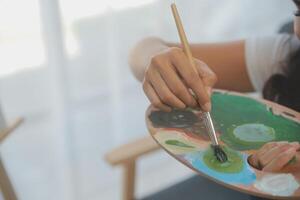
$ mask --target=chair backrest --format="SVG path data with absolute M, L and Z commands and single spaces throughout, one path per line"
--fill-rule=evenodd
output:
M 0 104 L 0 131 L 6 128 L 7 125 L 5 119 L 4 115 L 2 111 L 1 105 L 1 101 Z
M 1 106 L 1 101 L 0 104 L 0 145 L 7 137 L 8 136 L 23 122 L 23 118 L 17 118 L 13 123 L 9 124 L 6 123 L 5 117 L 2 111 Z
M 0 153 L 0 199 L 9 200 L 17 200 L 17 197 L 12 184 L 9 178 L 8 174 L 6 170 Z M 8 127 L 3 113 L 1 107 L 1 103 L 0 105 L 0 145 L 11 132 L 22 123 L 22 119 L 19 119 L 14 122 L 10 127 Z

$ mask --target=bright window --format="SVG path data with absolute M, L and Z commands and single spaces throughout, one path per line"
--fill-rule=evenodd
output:
M 41 27 L 39 12 L 39 7 L 38 0 L 28 0 L 24 1 L 12 0 L 2 0 L 0 3 L 0 77 L 23 69 L 34 67 L 38 66 L 45 62 L 45 53 L 42 40 Z

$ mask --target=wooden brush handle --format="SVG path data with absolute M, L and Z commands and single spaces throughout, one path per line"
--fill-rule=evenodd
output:
M 173 15 L 180 38 L 183 48 L 184 52 L 188 58 L 189 61 L 193 69 L 196 73 L 198 73 L 194 62 L 189 44 L 183 27 L 178 11 L 176 6 L 174 2 L 173 4 L 172 2 L 171 7 Z M 215 145 L 219 145 L 218 141 L 212 120 L 209 112 L 206 113 L 207 119 L 207 123 L 206 123 L 212 143 Z
M 173 15 L 173 16 L 175 20 L 176 25 L 183 49 L 184 52 L 188 58 L 189 61 L 192 67 L 197 71 L 193 59 L 190 47 L 184 30 L 179 14 L 176 6 L 174 2 L 173 4 L 172 2 L 171 7 Z

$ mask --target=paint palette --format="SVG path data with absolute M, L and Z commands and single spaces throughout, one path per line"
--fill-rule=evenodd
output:
M 300 142 L 300 114 L 290 109 L 268 101 L 251 98 L 242 94 L 218 90 L 213 93 L 212 100 L 212 110 L 211 114 L 219 140 L 229 158 L 226 163 L 219 163 L 214 156 L 210 146 L 210 141 L 204 123 L 204 117 L 202 111 L 189 108 L 182 110 L 174 110 L 170 112 L 164 112 L 151 107 L 147 110 L 146 119 L 148 128 L 152 136 L 158 143 L 164 149 L 172 156 L 182 163 L 195 171 L 201 175 L 211 179 L 222 185 L 253 195 L 275 199 L 300 199 L 300 154 L 287 165 L 279 172 L 273 173 L 258 170 L 249 165 L 247 159 L 252 154 L 264 144 L 273 141 L 296 141 Z

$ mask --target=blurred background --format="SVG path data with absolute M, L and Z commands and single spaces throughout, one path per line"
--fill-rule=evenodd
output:
M 8 123 L 20 116 L 25 118 L 25 123 L 0 146 L 1 155 L 19 199 L 26 200 L 72 200 L 121 199 L 121 169 L 108 166 L 103 159 L 104 154 L 113 148 L 137 138 L 147 135 L 144 119 L 144 113 L 149 103 L 141 90 L 141 85 L 132 77 L 127 61 L 129 50 L 137 41 L 147 36 L 158 36 L 171 41 L 178 41 L 177 31 L 173 21 L 169 6 L 172 1 L 167 0 L 0 0 L 0 100 L 3 114 Z M 272 0 L 221 0 L 217 1 L 205 0 L 176 0 L 177 6 L 180 11 L 188 37 L 193 42 L 216 42 L 276 33 L 280 26 L 293 18 L 294 5 L 292 1 Z M 191 171 L 182 166 L 163 152 L 159 152 L 144 159 L 138 164 L 137 193 L 138 197 L 152 193 L 184 178 L 191 175 Z

